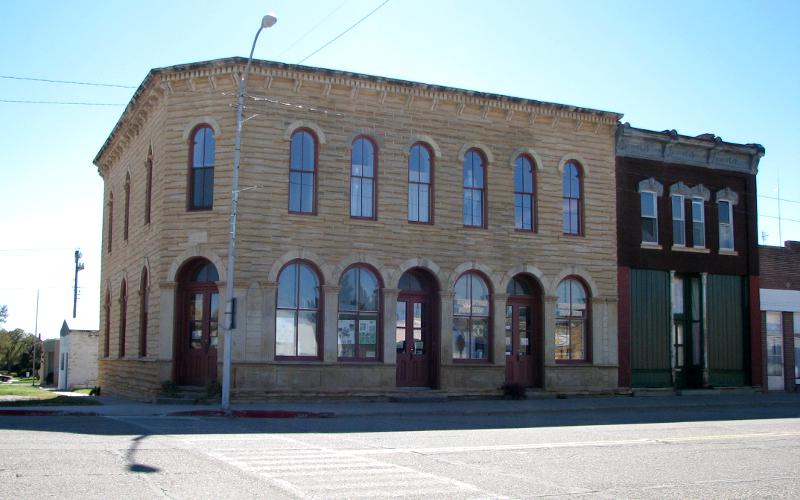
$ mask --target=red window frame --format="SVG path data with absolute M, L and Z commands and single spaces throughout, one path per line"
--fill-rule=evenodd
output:
M 462 184 L 463 188 L 462 207 L 462 218 L 463 226 L 469 228 L 488 228 L 487 197 L 487 162 L 486 155 L 479 148 L 471 148 L 464 154 L 463 171 L 464 175 Z M 466 198 L 468 190 L 473 197 L 476 193 L 480 194 L 481 200 L 480 204 L 481 214 L 480 224 L 469 223 L 465 220 L 467 216 L 467 209 Z M 472 169 L 473 173 L 476 167 L 474 163 L 476 158 L 480 160 L 481 175 L 480 179 L 481 185 L 475 185 L 475 176 L 471 174 L 472 183 L 468 186 L 466 176 L 467 168 Z M 474 213 L 471 214 L 471 221 L 475 219 Z
M 108 218 L 107 222 L 108 226 L 107 237 L 107 251 L 109 254 L 112 252 L 113 232 L 113 192 L 109 192 L 108 203 L 107 202 L 108 210 Z
M 487 276 L 480 272 L 475 270 L 471 270 L 462 274 L 455 282 L 453 289 L 454 293 L 453 300 L 453 324 L 457 318 L 468 318 L 469 329 L 471 337 L 473 318 L 485 318 L 487 323 L 486 345 L 486 355 L 482 358 L 456 358 L 454 351 L 452 357 L 453 363 L 478 363 L 482 364 L 491 363 L 493 352 L 494 333 L 493 324 L 493 299 L 494 295 L 491 283 Z M 473 314 L 473 290 L 471 285 L 469 289 L 470 314 L 457 314 L 455 302 L 456 298 L 456 290 L 460 281 L 467 277 L 477 278 L 482 281 L 488 293 L 488 311 L 486 316 L 481 316 Z
M 107 359 L 110 355 L 110 339 L 111 317 L 111 293 L 110 289 L 107 289 L 105 299 L 104 309 L 105 315 L 104 330 L 104 337 L 103 356 Z
M 323 330 L 324 322 L 324 299 L 322 275 L 316 265 L 310 261 L 301 259 L 296 259 L 287 263 L 283 266 L 278 274 L 275 302 L 276 306 L 275 325 L 276 325 L 274 342 L 275 348 L 275 360 L 319 361 L 322 358 L 324 334 Z M 289 310 L 295 312 L 294 322 L 295 352 L 297 352 L 299 329 L 298 323 L 300 311 L 316 311 L 316 323 L 315 328 L 316 332 L 317 354 L 313 356 L 287 355 L 277 355 L 277 346 L 278 334 L 277 330 L 278 314 L 279 310 Z M 300 288 L 300 270 L 298 266 L 295 277 L 295 295 L 296 306 L 292 308 L 288 307 L 279 306 L 281 277 L 291 265 L 306 266 L 315 275 L 317 282 L 317 309 L 300 308 L 299 298 Z
M 381 362 L 382 358 L 382 353 L 383 337 L 382 333 L 383 317 L 383 295 L 382 291 L 384 287 L 380 274 L 373 267 L 366 264 L 355 264 L 350 266 L 343 272 L 339 283 L 340 287 L 337 315 L 337 320 L 343 314 L 355 316 L 356 324 L 356 329 L 355 333 L 356 337 L 355 349 L 356 355 L 352 357 L 338 356 L 339 361 Z M 377 311 L 363 311 L 358 308 L 359 298 L 358 292 L 356 295 L 356 301 L 357 305 L 355 310 L 343 310 L 341 307 L 341 284 L 347 274 L 353 271 L 357 271 L 357 291 L 361 289 L 360 282 L 361 273 L 366 272 L 370 273 L 376 281 L 377 291 Z M 376 318 L 376 356 L 372 358 L 365 357 L 362 353 L 359 341 L 361 316 L 374 315 Z M 337 335 L 337 351 L 338 353 L 339 341 Z
M 119 335 L 118 358 L 125 358 L 126 342 L 127 314 L 127 285 L 125 280 L 122 281 L 120 296 L 120 312 Z
M 295 130 L 291 135 L 289 153 L 289 169 L 288 212 L 294 214 L 298 214 L 317 215 L 317 198 L 318 188 L 317 184 L 318 172 L 318 149 L 319 142 L 317 137 L 313 130 L 303 127 Z M 313 153 L 313 169 L 310 171 L 302 169 L 303 158 L 301 158 L 299 168 L 295 168 L 295 158 L 293 152 L 295 138 L 302 134 L 306 134 L 312 139 Z M 302 183 L 302 175 L 306 175 L 310 173 L 312 176 L 311 210 L 303 210 Z M 298 173 L 301 177 L 300 201 L 299 202 L 300 210 L 292 210 L 292 173 Z M 302 152 L 302 144 L 300 148 Z
M 526 154 L 521 154 L 515 159 L 514 174 L 514 181 L 515 185 L 514 192 L 515 220 L 515 231 L 535 233 L 537 230 L 536 189 L 537 185 L 536 170 L 537 166 L 533 158 Z M 523 223 L 523 227 L 517 226 L 516 213 L 517 203 L 518 197 L 528 197 L 530 202 L 530 228 L 525 228 Z M 525 191 L 525 186 L 524 177 L 521 189 L 517 182 L 517 169 L 525 167 L 523 161 L 527 161 L 530 165 L 531 179 L 531 187 L 530 191 Z M 523 176 L 526 174 L 523 170 Z
M 377 210 L 378 206 L 377 202 L 378 184 L 378 147 L 374 140 L 368 136 L 364 135 L 360 135 L 355 138 L 351 144 L 350 193 L 350 217 L 358 219 L 377 220 Z M 357 175 L 353 173 L 354 157 L 357 145 L 361 143 L 365 143 L 370 145 L 372 149 L 372 176 L 363 175 L 363 168 L 362 175 Z M 353 194 L 354 181 L 358 181 L 362 185 L 361 192 L 360 205 L 362 214 L 364 206 L 363 185 L 365 181 L 372 181 L 372 193 L 369 204 L 372 215 L 354 215 Z M 362 151 L 362 159 L 364 154 Z
M 152 149 L 150 149 L 145 163 L 146 177 L 145 203 L 144 212 L 144 223 L 149 225 L 151 218 L 152 187 L 153 160 L 152 153 Z
M 124 188 L 125 195 L 124 206 L 124 214 L 123 237 L 124 241 L 127 241 L 129 236 L 130 207 L 130 194 L 131 184 L 130 173 L 126 173 L 126 176 Z
M 416 185 L 418 193 L 421 186 L 427 186 L 428 192 L 427 215 L 427 221 L 420 220 L 419 214 L 420 212 L 418 207 L 418 216 L 416 220 L 411 219 L 411 211 L 410 202 L 408 208 L 408 223 L 432 225 L 434 222 L 434 161 L 433 149 L 427 143 L 421 142 L 416 142 L 411 147 L 409 151 L 408 166 L 408 173 L 407 177 L 409 186 L 409 201 L 411 197 L 411 187 Z M 427 152 L 428 158 L 428 164 L 429 178 L 428 182 L 421 181 L 412 179 L 412 172 L 411 168 L 412 156 L 417 148 L 423 149 Z M 419 208 L 419 194 L 417 195 L 417 205 Z
M 142 272 L 140 292 L 140 313 L 139 336 L 139 357 L 146 357 L 147 353 L 147 340 L 149 312 L 149 277 L 147 268 L 143 268 Z
M 564 204 L 563 209 L 562 229 L 564 234 L 569 235 L 584 235 L 583 224 L 583 169 L 579 162 L 572 160 L 568 160 L 564 165 L 562 177 L 562 195 Z M 574 209 L 577 220 L 574 228 L 571 222 L 565 227 L 566 220 L 572 213 L 573 201 L 575 207 Z M 577 193 L 573 188 L 572 182 L 573 178 L 572 172 L 574 172 L 574 180 L 577 181 Z
M 592 361 L 592 339 L 591 316 L 591 299 L 590 290 L 585 281 L 578 276 L 570 275 L 561 280 L 558 286 L 560 288 L 563 283 L 575 282 L 582 288 L 585 299 L 585 315 L 583 319 L 574 321 L 580 321 L 583 326 L 583 334 L 584 356 L 580 358 L 561 359 L 555 358 L 556 363 L 563 364 L 590 364 Z M 574 301 L 573 301 L 570 288 L 570 316 L 560 316 L 557 302 L 555 311 L 556 327 L 557 330 L 559 321 L 570 321 Z
M 187 211 L 204 211 L 213 209 L 214 187 L 214 178 L 216 147 L 216 138 L 212 127 L 208 123 L 197 124 L 190 135 L 188 151 L 188 168 Z M 204 130 L 209 130 L 211 141 L 213 141 L 214 156 L 211 160 L 211 165 L 207 165 L 205 154 L 206 148 L 204 143 L 203 150 L 204 154 L 203 158 L 202 165 L 195 165 L 194 149 L 195 149 L 197 135 Z M 195 205 L 194 199 L 195 187 L 195 177 L 199 170 L 203 170 L 204 181 L 206 176 L 210 171 L 211 181 L 211 187 L 210 200 L 205 200 L 204 196 L 200 205 Z M 206 135 L 206 139 L 210 136 Z

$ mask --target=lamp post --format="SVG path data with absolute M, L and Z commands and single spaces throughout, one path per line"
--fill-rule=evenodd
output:
M 241 142 L 241 134 L 243 122 L 243 105 L 247 79 L 258 37 L 261 31 L 274 25 L 277 21 L 276 15 L 271 13 L 264 16 L 260 27 L 255 35 L 248 60 L 240 79 L 239 85 L 236 118 L 235 142 L 230 215 L 230 228 L 226 283 L 225 324 L 221 405 L 222 409 L 226 410 L 230 408 L 231 368 L 232 346 L 232 330 L 234 326 L 234 316 L 235 312 L 233 295 L 236 240 L 236 231 L 239 189 L 239 173 Z

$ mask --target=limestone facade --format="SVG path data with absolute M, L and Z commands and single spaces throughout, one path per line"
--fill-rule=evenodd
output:
M 614 133 L 621 114 L 322 69 L 255 61 L 249 79 L 242 143 L 236 265 L 234 287 L 238 313 L 233 331 L 233 400 L 248 400 L 292 394 L 384 394 L 396 388 L 395 311 L 400 277 L 410 269 L 423 269 L 436 279 L 438 290 L 435 300 L 436 374 L 433 386 L 449 393 L 497 393 L 505 377 L 505 314 L 508 282 L 516 275 L 526 274 L 541 290 L 542 313 L 533 319 L 541 330 L 543 389 L 553 391 L 602 391 L 617 388 L 617 259 Z M 237 77 L 247 61 L 235 58 L 151 70 L 94 161 L 104 181 L 103 247 L 99 363 L 99 382 L 104 392 L 151 400 L 163 381 L 175 380 L 176 349 L 182 317 L 180 274 L 183 265 L 200 257 L 214 264 L 222 281 L 226 274 L 234 140 Z M 313 264 L 319 272 L 321 302 L 321 354 L 319 360 L 275 360 L 276 287 L 281 269 L 298 258 Z M 337 306 L 341 275 L 354 264 L 370 265 L 382 283 L 379 359 L 351 363 L 337 360 Z M 482 363 L 453 360 L 453 297 L 456 280 L 469 271 L 479 272 L 491 289 L 490 354 Z M 587 361 L 565 364 L 555 360 L 556 289 L 567 276 L 583 281 L 589 298 Z M 316 213 L 288 213 L 291 134 L 300 129 L 312 131 L 317 140 Z M 373 220 L 350 217 L 350 147 L 357 136 L 368 136 L 377 147 L 376 215 Z M 187 210 L 189 161 L 192 133 L 200 123 L 211 127 L 216 141 L 212 209 Z M 408 221 L 408 154 L 418 141 L 428 145 L 433 155 L 432 224 L 413 224 Z M 484 227 L 465 227 L 462 216 L 464 155 L 472 148 L 482 151 L 486 166 Z M 514 230 L 514 162 L 524 152 L 535 164 L 535 232 Z M 582 227 L 579 235 L 563 234 L 562 171 L 571 159 L 582 167 Z M 151 176 L 149 222 L 146 216 L 148 168 Z M 225 296 L 225 281 L 216 282 L 220 299 Z M 221 375 L 222 342 L 220 337 L 218 357 Z

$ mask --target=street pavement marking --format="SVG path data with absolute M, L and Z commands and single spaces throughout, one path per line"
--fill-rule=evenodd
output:
M 204 450 L 209 456 L 266 479 L 290 494 L 304 498 L 385 498 L 435 495 L 462 498 L 498 498 L 498 495 L 483 491 L 473 485 L 450 478 L 416 470 L 412 468 L 355 455 L 352 450 L 337 450 L 306 445 L 300 441 L 295 441 L 305 448 L 295 449 L 247 450 L 228 449 L 222 450 Z

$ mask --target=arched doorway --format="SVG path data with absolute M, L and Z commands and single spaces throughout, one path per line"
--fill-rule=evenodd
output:
M 438 357 L 438 327 L 436 302 L 438 287 L 434 278 L 428 272 L 421 269 L 413 269 L 406 272 L 401 276 L 398 287 L 400 291 L 397 299 L 396 312 L 396 386 L 401 387 L 435 387 L 437 378 L 436 368 Z
M 216 283 L 219 279 L 216 267 L 210 262 L 204 259 L 196 259 L 185 265 L 179 274 L 178 313 L 178 326 L 176 340 L 175 382 L 179 385 L 205 385 L 217 378 L 217 353 L 219 326 L 219 296 Z
M 505 314 L 506 383 L 520 384 L 525 387 L 542 387 L 543 342 L 542 337 L 541 290 L 537 282 L 528 276 L 520 273 L 509 282 L 506 292 L 508 296 Z

